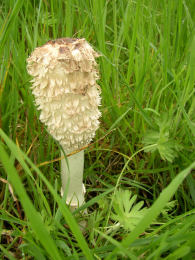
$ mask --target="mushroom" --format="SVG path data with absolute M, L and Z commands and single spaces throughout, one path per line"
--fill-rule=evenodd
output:
M 37 108 L 40 112 L 40 121 L 45 124 L 49 133 L 58 141 L 62 148 L 61 154 L 71 155 L 61 160 L 61 175 L 62 183 L 61 194 L 66 193 L 66 203 L 70 205 L 73 210 L 84 203 L 85 188 L 83 182 L 84 156 L 84 152 L 83 147 L 89 144 L 95 135 L 95 132 L 99 126 L 99 118 L 101 114 L 97 107 L 100 106 L 100 88 L 96 82 L 99 77 L 95 58 L 99 56 L 93 49 L 85 39 L 69 38 L 62 38 L 49 41 L 42 46 L 35 49 L 27 60 L 27 71 L 33 77 L 31 86 Z

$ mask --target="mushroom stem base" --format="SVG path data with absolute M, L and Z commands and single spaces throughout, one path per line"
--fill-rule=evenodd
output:
M 61 195 L 63 196 L 64 193 L 66 193 L 66 203 L 71 206 L 71 208 L 75 209 L 83 204 L 84 202 L 85 187 L 83 183 L 83 179 L 84 161 L 84 152 L 83 150 L 79 152 L 63 159 L 62 158 L 61 165 L 61 176 L 62 182 Z M 61 153 L 63 157 L 63 152 L 61 152 Z

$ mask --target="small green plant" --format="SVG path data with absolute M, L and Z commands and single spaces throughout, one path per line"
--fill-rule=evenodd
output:
M 162 159 L 171 162 L 178 156 L 178 153 L 182 148 L 181 144 L 179 144 L 175 137 L 171 135 L 172 125 L 173 125 L 172 121 L 172 117 L 171 117 L 166 114 L 165 114 L 161 117 L 155 118 L 156 130 L 148 130 L 145 135 L 143 139 L 143 143 L 145 146 L 144 151 L 147 152 L 153 152 L 151 153 L 158 151 Z
M 111 215 L 112 219 L 119 222 L 124 228 L 125 229 L 132 231 L 135 227 L 144 216 L 148 209 L 145 206 L 143 209 L 144 202 L 142 201 L 136 203 L 137 195 L 132 195 L 132 192 L 129 190 L 125 190 L 119 189 L 116 193 L 114 197 L 113 206 L 113 211 Z
M 171 215 L 175 212 L 174 211 L 178 204 L 177 200 L 171 200 L 173 201 L 168 202 L 164 208 L 162 209 L 161 213 L 163 218 L 166 219 L 171 219 Z

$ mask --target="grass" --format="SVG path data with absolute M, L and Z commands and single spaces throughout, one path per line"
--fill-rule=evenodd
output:
M 193 259 L 195 255 L 194 237 L 195 233 L 195 182 L 194 178 L 195 158 L 195 100 L 194 96 L 195 66 L 195 5 L 193 0 L 162 1 L 150 0 L 122 1 L 90 0 L 81 1 L 73 0 L 35 0 L 28 1 L 2 0 L 0 7 L 0 140 L 0 230 L 1 236 L 0 255 L 2 259 L 167 259 Z M 101 124 L 93 144 L 85 150 L 85 164 L 84 181 L 87 189 L 86 203 L 72 214 L 60 196 L 60 159 L 59 146 L 52 138 L 39 120 L 39 114 L 33 104 L 33 97 L 30 90 L 30 78 L 26 71 L 26 59 L 33 49 L 51 39 L 62 37 L 82 37 L 87 39 L 102 56 L 98 60 L 101 77 L 99 81 L 102 91 Z M 87 223 L 86 231 L 82 233 L 78 224 L 84 219 Z M 88 213 L 85 217 L 81 214 L 82 210 L 87 208 Z

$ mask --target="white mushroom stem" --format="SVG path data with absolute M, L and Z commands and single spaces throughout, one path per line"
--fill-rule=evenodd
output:
M 66 203 L 71 206 L 72 210 L 80 206 L 84 203 L 84 199 L 85 189 L 83 182 L 84 159 L 84 150 L 81 151 L 68 157 L 62 159 L 61 162 L 61 171 L 62 187 L 61 192 L 63 196 L 64 192 L 66 195 Z M 64 156 L 63 152 L 61 152 L 62 156 Z

